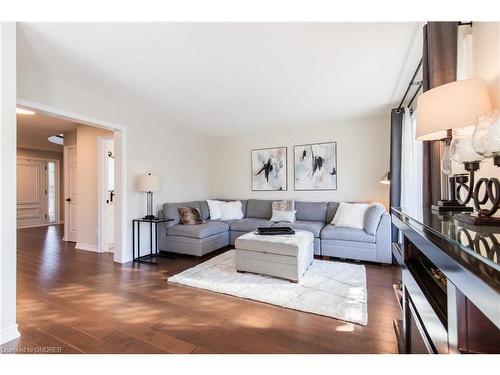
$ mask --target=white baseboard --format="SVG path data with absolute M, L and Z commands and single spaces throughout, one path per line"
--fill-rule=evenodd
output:
M 27 225 L 23 226 L 23 225 L 15 227 L 18 229 L 22 229 L 31 228 L 40 227 L 56 225 L 64 224 L 64 221 L 60 222 L 56 222 L 50 223 L 39 224 Z
M 16 324 L 2 330 L 0 333 L 0 345 L 8 342 L 20 337 L 20 333 L 18 329 L 18 324 Z
M 87 244 L 83 243 L 77 242 L 75 246 L 75 249 L 84 250 L 94 252 L 101 252 L 96 245 Z

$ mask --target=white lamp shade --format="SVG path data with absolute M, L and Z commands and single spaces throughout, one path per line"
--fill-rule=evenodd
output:
M 149 174 L 147 175 L 142 175 L 139 177 L 138 184 L 138 191 L 143 192 L 156 192 L 160 190 L 160 181 L 158 176 Z
M 469 126 L 476 124 L 478 116 L 487 113 L 491 111 L 491 103 L 486 82 L 480 79 L 470 79 L 468 80 L 456 81 L 436 87 L 420 95 L 417 102 L 416 140 L 435 140 L 442 139 L 447 137 L 447 130 Z

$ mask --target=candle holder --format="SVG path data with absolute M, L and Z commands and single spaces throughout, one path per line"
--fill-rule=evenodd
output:
M 481 178 L 475 183 L 474 178 L 474 174 L 480 167 L 480 160 L 487 158 L 492 158 L 495 166 L 500 168 L 500 118 L 497 112 L 488 115 L 479 117 L 478 122 L 475 128 L 472 138 L 463 137 L 456 142 L 454 147 L 450 148 L 452 159 L 463 162 L 465 169 L 469 172 L 469 176 L 465 175 L 457 176 L 456 179 L 457 184 L 456 191 L 457 199 L 464 204 L 468 204 L 472 199 L 475 211 L 473 214 L 463 214 L 457 215 L 457 220 L 471 225 L 486 226 L 500 226 L 500 217 L 494 216 L 500 207 L 500 181 L 497 177 L 485 178 Z M 461 199 L 461 190 L 466 192 L 465 198 Z
M 456 190 L 457 200 L 463 204 L 468 204 L 472 199 L 475 210 L 473 214 L 460 214 L 456 216 L 458 221 L 472 225 L 483 226 L 500 226 L 500 217 L 493 216 L 498 211 L 500 204 L 500 180 L 497 178 L 480 178 L 474 185 L 474 170 L 471 170 L 469 176 L 463 175 L 456 177 L 457 185 Z M 466 196 L 463 200 L 460 196 L 460 190 L 466 191 Z M 488 202 L 491 203 L 490 208 L 483 208 Z M 482 197 L 480 193 L 484 184 L 484 191 Z

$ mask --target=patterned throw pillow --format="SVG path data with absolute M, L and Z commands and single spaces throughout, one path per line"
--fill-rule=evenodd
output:
M 293 211 L 294 209 L 294 200 L 284 200 L 280 201 L 276 201 L 272 202 L 272 210 L 275 211 Z
M 180 221 L 185 225 L 195 225 L 204 223 L 204 221 L 201 217 L 199 210 L 195 208 L 187 207 L 179 207 L 178 210 L 180 218 Z

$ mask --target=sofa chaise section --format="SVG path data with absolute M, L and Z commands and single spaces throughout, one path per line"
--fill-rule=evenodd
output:
M 381 218 L 375 235 L 368 234 L 365 230 L 360 229 L 337 227 L 330 224 L 326 225 L 321 232 L 321 255 L 327 256 L 368 261 L 384 263 L 391 263 L 392 259 L 391 250 L 390 226 L 391 222 L 389 213 L 384 213 Z
M 205 201 L 192 201 L 194 202 L 171 203 L 167 203 L 163 205 L 163 210 L 158 213 L 162 217 L 172 219 L 172 221 L 160 225 L 158 229 L 158 247 L 160 251 L 166 251 L 197 256 L 202 256 L 225 246 L 229 245 L 229 224 L 223 221 L 209 220 L 209 213 L 208 206 Z M 205 223 L 197 225 L 183 225 L 180 221 L 178 210 L 179 207 L 190 207 L 198 209 Z

